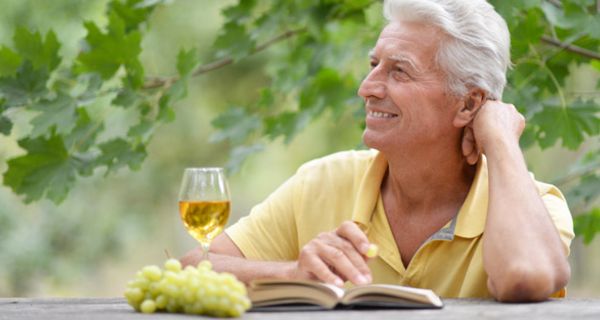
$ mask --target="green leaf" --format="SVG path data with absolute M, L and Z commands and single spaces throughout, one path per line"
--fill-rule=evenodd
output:
M 37 69 L 43 67 L 47 67 L 48 71 L 52 71 L 57 67 L 61 60 L 58 54 L 58 51 L 60 47 L 56 35 L 52 30 L 47 33 L 44 41 L 42 41 L 42 35 L 38 32 L 33 33 L 22 27 L 18 27 L 15 31 L 13 39 L 17 52 L 21 54 L 26 59 L 32 61 L 34 69 Z
M 0 115 L 0 133 L 1 133 L 7 136 L 10 135 L 11 130 L 13 125 L 11 121 L 7 117 L 3 116 Z
M 171 96 L 168 94 L 163 94 L 159 100 L 159 108 L 158 113 L 156 119 L 157 121 L 166 122 L 170 122 L 174 120 L 175 118 L 175 114 L 172 107 L 169 105 L 173 102 L 171 102 Z
M 155 122 L 153 121 L 143 119 L 137 124 L 129 129 L 127 135 L 129 137 L 138 139 L 141 142 L 147 141 L 152 132 L 155 127 Z
M 138 100 L 138 97 L 136 91 L 131 90 L 127 88 L 122 89 L 111 102 L 113 105 L 122 107 L 127 108 L 134 105 Z
M 136 61 L 141 50 L 141 35 L 137 30 L 125 34 L 125 24 L 121 18 L 115 14 L 111 14 L 109 20 L 108 30 L 105 34 L 93 23 L 89 22 L 85 23 L 85 27 L 88 33 L 85 39 L 84 46 L 77 60 L 80 64 L 80 70 L 84 72 L 96 72 L 100 74 L 104 80 L 110 79 L 115 73 L 121 65 L 129 65 L 129 68 L 135 70 Z
M 64 200 L 68 192 L 73 186 L 76 176 L 77 165 L 69 156 L 63 142 L 60 136 L 54 135 L 49 138 L 40 137 L 35 139 L 27 138 L 18 141 L 19 145 L 27 152 L 27 154 L 8 160 L 8 169 L 4 175 L 4 184 L 12 188 L 15 193 L 26 196 L 24 200 L 27 203 L 37 200 L 45 196 L 58 204 Z
M 248 113 L 245 109 L 238 107 L 234 107 L 221 114 L 210 123 L 215 127 L 221 130 L 217 132 L 210 137 L 210 142 L 218 142 L 229 139 L 234 144 L 240 144 L 253 133 L 257 131 L 261 126 L 261 120 L 257 115 Z
M 42 100 L 38 102 L 31 107 L 31 109 L 42 112 L 30 121 L 33 127 L 31 134 L 32 137 L 48 134 L 51 132 L 55 132 L 61 134 L 69 133 L 74 127 L 77 119 L 76 107 L 76 103 L 74 99 L 68 95 L 59 92 L 56 98 L 52 100 Z
M 196 47 L 186 51 L 183 47 L 179 52 L 177 56 L 177 69 L 180 77 L 185 77 L 189 75 L 196 67 L 199 63 L 199 56 Z
M 107 166 L 107 174 L 115 171 L 122 167 L 127 166 L 132 170 L 136 170 L 140 168 L 143 161 L 147 154 L 144 145 L 140 145 L 134 146 L 122 138 L 117 138 L 101 144 L 99 146 L 101 153 L 97 160 L 97 164 Z
M 264 118 L 265 132 L 271 140 L 273 140 L 280 136 L 284 136 L 284 143 L 289 144 L 295 136 L 297 134 L 309 123 L 312 118 L 310 109 L 309 111 L 297 112 L 284 112 L 276 116 Z
M 250 18 L 252 14 L 252 11 L 256 5 L 256 0 L 240 0 L 238 4 L 234 5 L 228 7 L 223 10 L 223 14 L 227 19 L 229 21 L 244 21 Z
M 90 117 L 84 108 L 78 108 L 77 111 L 77 120 L 74 129 L 69 134 L 65 136 L 65 145 L 68 150 L 74 152 L 84 152 L 91 148 L 95 143 L 97 135 L 105 128 L 101 122 L 94 122 Z
M 597 115 L 600 110 L 600 108 L 591 101 L 585 102 L 579 100 L 566 108 L 551 105 L 547 106 L 540 112 L 535 114 L 531 120 L 531 122 L 539 126 L 537 137 L 538 142 L 542 148 L 546 148 L 555 144 L 558 139 L 562 139 L 562 146 L 573 150 L 578 148 L 585 138 L 584 134 L 595 135 L 600 132 L 600 120 Z
M 574 206 L 576 203 L 580 203 L 587 204 L 591 201 L 600 196 L 599 189 L 600 191 L 600 176 L 593 174 L 591 175 L 586 175 L 581 178 L 580 182 L 567 193 L 567 198 L 568 196 L 570 206 Z
M 216 40 L 214 46 L 217 50 L 217 57 L 221 57 L 230 56 L 235 62 L 248 55 L 255 49 L 255 43 L 247 32 L 244 26 L 233 21 L 225 24 L 222 32 Z
M 160 3 L 160 1 L 154 1 L 154 3 L 148 3 L 142 4 L 140 0 L 130 0 L 124 1 L 114 0 L 109 3 L 109 12 L 117 14 L 125 23 L 125 32 L 129 32 L 137 29 L 142 23 L 146 22 L 154 7 Z
M 138 89 L 142 87 L 144 83 L 144 68 L 141 63 L 138 59 L 132 59 L 125 62 L 125 69 L 127 73 L 124 83 L 126 87 L 129 87 L 134 89 Z
M 594 208 L 589 212 L 579 215 L 574 218 L 574 230 L 577 236 L 583 236 L 583 242 L 588 245 L 594 238 L 596 234 L 600 232 L 600 208 Z
M 46 69 L 40 69 L 34 70 L 31 62 L 26 61 L 17 69 L 17 74 L 13 77 L 6 77 L 0 78 L 0 96 L 5 98 L 7 107 L 23 105 L 47 94 L 46 82 L 47 82 L 49 76 Z
M 20 56 L 10 49 L 3 46 L 0 50 L 0 77 L 8 76 L 12 76 L 16 73 L 18 68 L 21 64 L 22 60 L 21 56 Z
M 265 148 L 263 144 L 257 144 L 259 143 L 248 146 L 238 146 L 234 148 L 231 152 L 229 161 L 226 166 L 226 170 L 227 170 L 229 174 L 232 174 L 239 171 L 242 165 L 246 159 L 252 155 L 262 151 Z

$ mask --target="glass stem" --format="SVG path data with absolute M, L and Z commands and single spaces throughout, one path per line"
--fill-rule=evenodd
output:
M 201 244 L 202 250 L 202 257 L 201 261 L 205 261 L 205 260 L 209 261 L 209 244 L 207 243 L 203 243 Z

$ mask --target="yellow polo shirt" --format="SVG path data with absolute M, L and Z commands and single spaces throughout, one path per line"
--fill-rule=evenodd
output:
M 308 162 L 263 202 L 252 209 L 251 213 L 227 229 L 226 233 L 248 259 L 281 261 L 296 260 L 302 247 L 321 232 L 334 230 L 345 220 L 353 220 L 365 226 L 369 240 L 380 247 L 379 256 L 369 261 L 374 283 L 389 283 L 431 289 L 442 297 L 491 297 L 487 287 L 487 276 L 483 268 L 482 241 L 487 212 L 488 194 L 487 166 L 485 157 L 479 162 L 474 180 L 466 199 L 457 215 L 423 244 L 414 255 L 408 266 L 404 266 L 384 211 L 380 193 L 380 186 L 387 168 L 387 160 L 377 150 L 342 152 Z M 537 188 L 560 235 L 566 254 L 574 235 L 571 215 L 564 197 L 555 186 L 535 181 Z M 556 296 L 565 294 L 563 289 Z

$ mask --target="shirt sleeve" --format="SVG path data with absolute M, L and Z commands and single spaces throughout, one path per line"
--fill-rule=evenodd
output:
M 566 254 L 569 255 L 570 251 L 570 245 L 574 237 L 573 224 L 572 216 L 569 209 L 566 201 L 559 189 L 551 185 L 547 185 L 547 191 L 542 195 L 542 199 L 551 217 L 558 232 Z
M 296 260 L 299 251 L 298 246 L 297 226 L 295 216 L 295 205 L 299 200 L 302 181 L 300 174 L 296 174 L 285 182 L 264 201 L 253 208 L 248 216 L 243 217 L 233 225 L 226 229 L 226 233 L 248 259 L 279 261 Z

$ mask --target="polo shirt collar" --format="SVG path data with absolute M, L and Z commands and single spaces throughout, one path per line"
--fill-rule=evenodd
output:
M 474 179 L 467 196 L 456 217 L 440 230 L 454 229 L 454 235 L 466 238 L 473 238 L 481 235 L 484 230 L 486 220 L 488 204 L 488 183 L 487 162 L 486 157 L 482 155 L 478 162 Z M 359 224 L 366 232 L 370 227 L 380 193 L 381 184 L 387 170 L 388 165 L 387 161 L 380 152 L 376 152 L 375 156 L 369 165 L 360 183 L 353 211 L 352 220 Z

